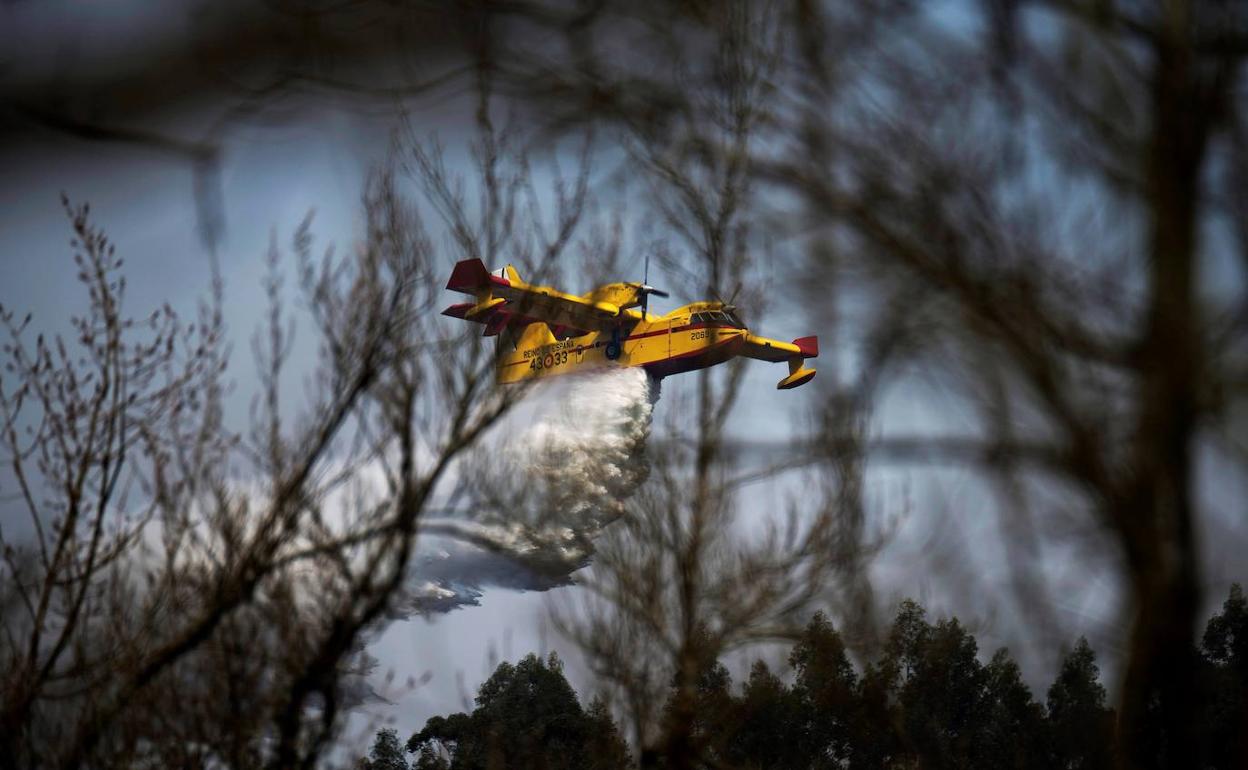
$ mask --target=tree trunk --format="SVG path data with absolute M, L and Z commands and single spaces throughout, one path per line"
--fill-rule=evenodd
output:
M 1211 122 L 1210 103 L 1201 92 L 1191 46 L 1189 17 L 1183 3 L 1173 3 L 1166 29 L 1157 44 L 1153 83 L 1153 130 L 1148 167 L 1148 215 L 1150 220 L 1149 319 L 1142 347 L 1139 412 L 1126 486 L 1113 514 L 1124 542 L 1136 611 L 1121 698 L 1119 722 L 1120 767 L 1188 767 L 1195 759 L 1195 655 L 1192 641 L 1200 599 L 1191 487 L 1193 438 L 1196 428 L 1196 389 L 1202 364 L 1194 293 L 1198 248 L 1199 181 Z

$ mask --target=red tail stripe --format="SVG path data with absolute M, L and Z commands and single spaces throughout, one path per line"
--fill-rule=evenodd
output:
M 819 352 L 817 336 L 808 336 L 793 340 L 793 344 L 799 348 L 804 358 L 813 358 L 818 356 Z
M 446 289 L 468 293 L 472 293 L 476 290 L 492 284 L 503 286 L 511 286 L 510 281 L 490 273 L 481 260 L 474 258 L 457 262 L 448 281 Z

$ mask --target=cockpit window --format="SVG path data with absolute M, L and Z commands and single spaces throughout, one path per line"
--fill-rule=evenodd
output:
M 744 328 L 740 321 L 731 312 L 711 311 L 704 311 L 692 314 L 691 323 L 700 323 L 727 324 L 737 328 Z
M 727 324 L 735 328 L 745 328 L 744 325 L 734 313 L 725 311 L 705 311 L 692 314 L 690 323 L 697 324 L 705 324 L 709 323 L 720 324 Z

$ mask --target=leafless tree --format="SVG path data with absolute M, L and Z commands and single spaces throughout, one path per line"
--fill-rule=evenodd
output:
M 1129 632 L 1117 713 L 1123 764 L 1182 766 L 1192 754 L 1193 634 L 1201 600 L 1202 533 L 1220 526 L 1195 478 L 1203 456 L 1243 474 L 1245 457 L 1236 414 L 1243 404 L 1245 363 L 1244 74 L 1248 21 L 1240 4 L 1212 2 L 1115 3 L 1048 0 L 967 4 L 963 13 L 942 17 L 919 3 L 883 0 L 849 5 L 799 1 L 775 6 L 783 21 L 781 53 L 765 84 L 772 92 L 750 148 L 752 183 L 789 216 L 790 233 L 810 247 L 804 269 L 813 309 L 857 362 L 821 379 L 829 398 L 819 439 L 831 448 L 853 441 L 839 430 L 893 385 L 911 382 L 916 371 L 939 381 L 973 408 L 979 423 L 967 434 L 931 438 L 893 434 L 867 442 L 866 457 L 970 462 L 995 489 L 1014 596 L 1041 633 L 1054 632 L 1045 558 L 1049 545 L 1080 547 L 1122 578 Z M 711 58 L 733 4 L 700 4 L 695 12 L 664 19 L 645 5 L 606 5 L 567 29 L 568 62 L 530 71 L 532 91 L 573 107 L 564 116 L 648 132 L 649 147 L 678 147 L 684 118 L 702 104 L 710 85 L 680 77 Z M 726 142 L 703 145 L 723 164 L 738 158 L 737 148 Z M 700 180 L 686 186 L 710 197 L 714 187 Z M 687 227 L 698 221 L 693 207 L 678 214 Z
M 1242 444 L 1231 435 L 1231 411 L 1243 402 L 1245 249 L 1242 231 L 1245 14 L 1234 3 L 986 3 L 978 20 L 989 34 L 969 38 L 904 9 L 858 58 L 866 80 L 856 87 L 826 43 L 838 20 L 821 4 L 796 4 L 794 18 L 800 83 L 791 133 L 802 138 L 799 154 L 768 169 L 770 177 L 807 200 L 810 226 L 824 245 L 810 264 L 848 281 L 880 308 L 906 307 L 909 323 L 897 327 L 892 313 L 879 313 L 864 334 L 885 330 L 909 351 L 899 358 L 939 371 L 979 409 L 983 468 L 996 485 L 1019 597 L 1031 612 L 1047 611 L 1038 516 L 1046 489 L 1067 499 L 1065 515 L 1107 535 L 1129 599 L 1129 642 L 1119 700 L 1119 742 L 1124 766 L 1183 766 L 1193 754 L 1194 631 L 1201 600 L 1200 520 L 1216 514 L 1200 508 L 1195 472 L 1201 451 L 1223 454 L 1242 469 Z
M 692 767 L 715 761 L 715 749 L 697 729 L 698 682 L 720 656 L 755 645 L 795 637 L 814 609 L 836 600 L 838 607 L 861 607 L 866 588 L 863 572 L 869 553 L 863 511 L 859 446 L 843 444 L 821 455 L 809 494 L 743 522 L 739 498 L 742 483 L 758 477 L 741 471 L 728 431 L 743 371 L 740 361 L 697 373 L 697 390 L 686 399 L 661 405 L 668 418 L 648 451 L 652 472 L 620 522 L 606 533 L 583 583 L 587 593 L 555 614 L 558 628 L 577 644 L 597 678 L 615 695 L 632 728 L 643 766 Z M 653 205 L 673 239 L 664 257 L 670 272 L 695 292 L 714 297 L 740 296 L 742 285 L 757 286 L 766 268 L 751 251 L 762 241 L 752 161 L 770 112 L 769 93 L 778 61 L 778 15 L 738 6 L 712 22 L 711 60 L 697 60 L 669 76 L 692 96 L 666 118 L 661 131 L 650 123 L 624 121 L 625 139 Z M 759 309 L 761 294 L 754 290 L 739 301 Z
M 76 265 L 89 297 L 68 338 L 35 334 L 30 321 L 5 310 L 7 364 L 0 387 L 7 499 L 25 509 L 26 529 L 0 532 L 4 563 L 0 597 L 5 632 L 0 647 L 0 764 L 13 767 L 148 765 L 310 766 L 325 757 L 341 730 L 367 634 L 383 621 L 407 582 L 418 523 L 451 466 L 525 391 L 493 387 L 493 348 L 474 334 L 450 337 L 436 320 L 449 256 L 524 263 L 539 275 L 565 251 L 586 210 L 588 165 L 539 208 L 520 143 L 492 123 L 488 86 L 484 77 L 474 155 L 480 178 L 470 186 L 446 168 L 438 145 L 408 136 L 397 145 L 393 164 L 370 177 L 363 200 L 365 234 L 357 250 L 317 257 L 308 221 L 295 232 L 293 277 L 319 346 L 317 362 L 305 379 L 306 404 L 288 398 L 295 314 L 285 309 L 284 260 L 275 243 L 268 256 L 268 320 L 252 341 L 261 386 L 248 430 L 239 436 L 224 425 L 226 334 L 221 277 L 192 324 L 167 305 L 141 320 L 126 316 L 122 260 L 83 207 L 67 207 L 75 233 Z M 445 225 L 445 245 L 436 245 L 401 190 L 406 179 L 415 184 Z

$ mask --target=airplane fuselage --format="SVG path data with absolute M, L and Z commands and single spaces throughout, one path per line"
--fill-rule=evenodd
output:
M 523 281 L 511 264 L 491 274 L 478 258 L 458 261 L 446 289 L 472 295 L 473 301 L 450 305 L 442 314 L 484 325 L 484 335 L 498 337 L 497 379 L 504 384 L 610 367 L 642 367 L 655 378 L 710 367 L 738 355 L 770 362 L 788 362 L 789 374 L 776 385 L 780 389 L 794 388 L 812 379 L 816 372 L 803 366 L 805 360 L 819 356 L 817 338 L 811 335 L 786 342 L 752 334 L 736 315 L 733 307 L 720 302 L 695 302 L 661 316 L 648 314 L 647 297 L 668 295 L 643 283 L 615 283 L 602 285 L 582 296 Z
M 642 367 L 657 378 L 712 366 L 732 358 L 749 333 L 747 329 L 734 323 L 712 303 L 701 303 L 685 307 L 661 317 L 648 314 L 625 333 L 595 331 L 558 341 L 544 324 L 519 338 L 513 350 L 505 350 L 498 364 L 499 382 L 508 383 L 609 367 Z

